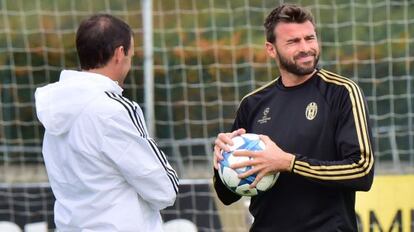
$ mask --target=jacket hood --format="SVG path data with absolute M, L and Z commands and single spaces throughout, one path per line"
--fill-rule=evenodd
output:
M 77 117 L 88 104 L 96 97 L 100 94 L 105 91 L 113 92 L 118 94 L 122 94 L 122 89 L 116 82 L 105 76 L 98 74 L 89 72 L 65 70 L 61 72 L 59 81 L 36 89 L 35 96 L 36 110 L 38 118 L 46 129 L 48 133 L 55 135 L 59 135 L 68 131 Z

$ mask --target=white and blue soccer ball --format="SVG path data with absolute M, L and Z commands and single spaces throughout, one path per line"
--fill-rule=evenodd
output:
M 248 133 L 232 138 L 233 144 L 230 148 L 230 152 L 222 152 L 223 160 L 219 161 L 219 167 L 218 171 L 220 178 L 225 185 L 232 191 L 237 194 L 243 196 L 254 196 L 259 194 L 271 188 L 275 183 L 280 173 L 271 174 L 264 176 L 258 183 L 255 188 L 249 188 L 250 184 L 252 184 L 256 178 L 256 174 L 254 174 L 242 179 L 239 178 L 238 175 L 247 171 L 253 167 L 251 166 L 235 169 L 230 168 L 230 165 L 252 159 L 251 157 L 243 156 L 234 156 L 233 152 L 237 150 L 242 150 L 259 151 L 265 149 L 265 144 L 262 142 L 257 134 Z

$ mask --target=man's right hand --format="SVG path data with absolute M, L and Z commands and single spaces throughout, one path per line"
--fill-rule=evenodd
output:
M 218 161 L 222 160 L 224 156 L 220 155 L 222 150 L 229 152 L 227 151 L 230 151 L 230 147 L 228 147 L 233 145 L 232 138 L 239 135 L 244 134 L 246 133 L 246 129 L 241 128 L 229 133 L 219 133 L 215 141 L 214 151 L 214 155 L 213 164 L 215 169 L 217 170 L 218 168 Z

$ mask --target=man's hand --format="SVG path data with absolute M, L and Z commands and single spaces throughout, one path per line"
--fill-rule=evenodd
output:
M 235 151 L 232 155 L 239 156 L 244 156 L 253 157 L 250 160 L 231 165 L 231 168 L 235 169 L 250 166 L 253 168 L 239 175 L 239 178 L 244 178 L 253 174 L 257 174 L 255 181 L 249 187 L 254 188 L 261 179 L 266 175 L 270 173 L 280 172 L 285 171 L 290 171 L 291 165 L 294 160 L 294 155 L 289 153 L 285 152 L 272 141 L 269 137 L 264 135 L 259 135 L 260 139 L 265 143 L 265 149 L 261 151 Z
M 233 145 L 232 138 L 239 135 L 247 133 L 245 129 L 241 128 L 230 133 L 219 133 L 215 141 L 214 152 L 214 157 L 213 164 L 215 169 L 217 170 L 218 168 L 218 161 L 222 160 L 224 158 L 221 154 L 221 150 L 223 150 L 227 152 L 230 151 L 229 145 L 231 146 Z

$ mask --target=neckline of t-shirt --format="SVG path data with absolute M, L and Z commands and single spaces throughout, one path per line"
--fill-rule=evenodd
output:
M 294 90 L 299 89 L 307 85 L 313 81 L 318 74 L 319 73 L 319 69 L 317 69 L 317 71 L 313 74 L 311 78 L 310 78 L 304 82 L 298 85 L 293 86 L 289 87 L 284 86 L 282 81 L 282 77 L 280 75 L 276 83 L 276 86 L 280 89 L 286 91 L 290 91 Z

